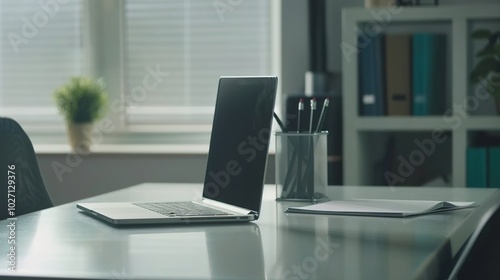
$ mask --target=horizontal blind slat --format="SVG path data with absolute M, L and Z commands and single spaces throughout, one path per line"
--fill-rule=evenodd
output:
M 180 1 L 157 1 L 127 0 L 125 4 L 126 77 L 126 87 L 125 98 L 130 97 L 132 89 L 141 85 L 143 80 L 148 74 L 146 67 L 154 68 L 159 64 L 160 70 L 171 73 L 155 89 L 148 91 L 146 99 L 136 103 L 136 108 L 146 108 L 176 106 L 185 108 L 184 112 L 190 112 L 192 108 L 199 106 L 213 108 L 216 94 L 219 77 L 231 75 L 268 75 L 270 71 L 270 37 L 269 0 L 245 1 L 227 11 L 220 18 L 211 1 L 190 0 Z M 129 119 L 132 123 L 141 123 L 172 122 L 181 119 L 185 122 L 211 122 L 211 112 L 203 116 L 184 114 L 180 117 L 173 114 L 167 116 L 134 114 L 134 110 L 130 110 Z
M 15 1 L 0 1 L 0 32 L 2 36 L 0 40 L 0 108 L 22 108 L 40 108 L 47 112 L 56 112 L 55 104 L 52 96 L 55 89 L 68 81 L 70 77 L 82 74 L 83 60 L 82 40 L 81 36 L 83 4 L 81 0 L 72 0 L 65 4 L 53 1 L 57 7 L 51 6 L 49 14 L 41 5 L 46 2 L 35 0 L 19 0 Z M 29 115 L 24 120 L 38 122 L 38 117 Z M 32 32 L 34 27 L 34 35 L 26 33 L 25 24 L 34 26 L 27 32 Z M 54 118 L 50 117 L 45 120 L 60 122 L 60 117 Z M 24 43 L 15 43 L 20 39 Z

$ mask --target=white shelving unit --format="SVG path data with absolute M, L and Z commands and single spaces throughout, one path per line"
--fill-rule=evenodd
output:
M 377 153 L 377 147 L 371 147 L 370 132 L 392 133 L 397 132 L 415 132 L 420 131 L 431 132 L 435 129 L 441 129 L 451 134 L 451 186 L 456 187 L 466 187 L 466 150 L 468 146 L 468 133 L 475 131 L 500 131 L 500 117 L 494 115 L 488 116 L 475 116 L 454 110 L 447 119 L 443 116 L 416 117 L 410 116 L 406 117 L 384 116 L 376 117 L 360 116 L 358 112 L 358 54 L 343 56 L 343 115 L 344 137 L 343 141 L 344 185 L 371 185 L 368 173 L 370 168 L 367 158 L 374 157 L 369 153 Z M 470 5 L 472 6 L 404 7 L 397 11 L 382 8 L 378 9 L 352 8 L 342 10 L 342 43 L 356 48 L 359 28 L 367 24 L 395 25 L 422 24 L 436 23 L 448 25 L 451 31 L 449 41 L 450 47 L 451 92 L 449 97 L 448 108 L 453 108 L 453 104 L 463 104 L 469 95 L 470 87 L 468 79 L 470 69 L 471 41 L 469 37 L 471 24 L 475 21 L 500 21 L 500 5 Z M 449 118 L 460 119 L 461 125 Z M 381 20 L 378 15 L 384 15 L 386 20 Z

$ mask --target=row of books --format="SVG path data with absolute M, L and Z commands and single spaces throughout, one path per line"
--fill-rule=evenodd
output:
M 466 165 L 467 171 L 467 187 L 474 188 L 500 188 L 500 147 L 471 147 L 467 149 L 467 161 Z
M 360 114 L 364 116 L 403 115 L 409 115 L 422 116 L 443 114 L 445 109 L 446 83 L 446 35 L 438 33 L 415 33 L 411 34 L 380 34 L 374 37 L 358 37 L 359 54 L 358 61 L 358 74 L 360 107 Z

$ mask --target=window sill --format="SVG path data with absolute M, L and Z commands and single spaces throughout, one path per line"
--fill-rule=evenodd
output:
M 139 144 L 98 144 L 91 147 L 90 154 L 155 154 L 186 155 L 190 154 L 195 155 L 204 155 L 208 153 L 208 144 L 205 145 L 201 144 L 153 144 L 149 145 Z M 65 144 L 35 144 L 34 147 L 36 153 L 45 155 L 58 154 L 69 154 L 73 153 L 69 145 Z
M 110 133 L 93 136 L 94 145 L 91 148 L 91 154 L 149 154 L 192 155 L 204 155 L 208 154 L 210 139 L 210 131 L 211 127 L 183 127 L 177 126 L 173 128 L 164 126 L 138 126 Z M 54 129 L 46 129 L 39 127 L 36 129 L 28 129 L 26 130 L 34 146 L 36 154 L 69 154 L 73 152 L 68 144 L 66 132 L 62 128 Z M 272 135 L 270 148 L 269 150 L 270 154 L 274 154 L 275 149 L 274 135 Z
M 207 126 L 130 126 L 128 128 L 105 133 L 95 129 L 91 137 L 94 144 L 91 146 L 91 153 L 100 154 L 207 154 L 211 127 Z M 72 152 L 67 139 L 67 133 L 63 127 L 59 126 L 42 126 L 34 127 L 27 126 L 25 129 L 33 144 L 36 154 L 68 154 Z

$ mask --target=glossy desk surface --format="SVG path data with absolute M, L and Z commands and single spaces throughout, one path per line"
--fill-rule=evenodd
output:
M 31 276 L 75 278 L 120 279 L 402 279 L 434 279 L 447 273 L 452 259 L 476 226 L 478 219 L 492 201 L 500 199 L 500 193 L 494 189 L 409 188 L 367 187 L 329 187 L 329 196 L 336 199 L 351 198 L 423 199 L 436 200 L 475 201 L 481 206 L 474 208 L 409 218 L 387 218 L 284 214 L 284 208 L 299 203 L 274 202 L 274 186 L 268 185 L 265 190 L 261 217 L 258 221 L 248 224 L 220 225 L 159 226 L 118 228 L 112 227 L 79 212 L 73 203 L 18 217 L 16 224 L 16 273 L 7 270 L 8 221 L 0 221 L 0 239 L 1 257 L 0 278 L 9 278 L 16 276 Z M 124 201 L 192 200 L 201 196 L 201 184 L 152 184 L 148 183 L 83 200 L 87 202 Z

